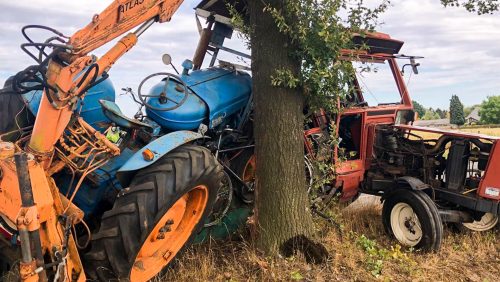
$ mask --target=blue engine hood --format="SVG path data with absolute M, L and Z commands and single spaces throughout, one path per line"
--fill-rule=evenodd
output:
M 110 121 L 103 113 L 99 100 L 115 101 L 115 89 L 110 79 L 103 80 L 104 81 L 89 89 L 84 99 L 84 103 L 78 102 L 75 112 L 79 112 L 81 116 L 84 120 L 95 128 L 102 131 L 107 127 L 106 123 Z M 43 93 L 42 91 L 31 91 L 22 95 L 22 96 L 32 114 L 36 116 L 37 115 Z M 104 128 L 100 127 L 104 124 Z
M 170 130 L 190 130 L 197 129 L 202 122 L 207 121 L 211 129 L 221 123 L 223 119 L 236 113 L 242 109 L 247 103 L 251 93 L 251 78 L 248 74 L 220 68 L 210 68 L 208 69 L 194 71 L 186 75 L 181 76 L 182 80 L 186 83 L 191 92 L 185 103 L 178 108 L 168 111 L 158 111 L 146 109 L 147 114 L 154 120 L 162 126 Z M 175 90 L 178 82 L 170 81 L 167 87 L 167 93 L 168 97 L 178 101 L 182 99 L 183 94 Z M 170 107 L 174 105 L 170 100 L 164 104 L 160 104 L 158 98 L 149 98 L 148 103 L 156 107 Z M 162 81 L 152 88 L 149 95 L 157 95 L 162 92 L 166 81 Z

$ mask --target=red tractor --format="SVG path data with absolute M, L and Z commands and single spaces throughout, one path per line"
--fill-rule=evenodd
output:
M 367 72 L 357 71 L 345 89 L 351 89 L 346 101 L 341 106 L 345 109 L 339 114 L 328 114 L 323 111 L 315 112 L 305 129 L 306 168 L 311 167 L 307 162 L 316 159 L 325 160 L 325 156 L 333 156 L 335 167 L 334 179 L 330 185 L 322 185 L 314 192 L 327 201 L 337 194 L 342 202 L 353 200 L 361 193 L 380 196 L 383 203 L 382 219 L 385 229 L 403 245 L 428 250 L 438 250 L 441 244 L 444 222 L 451 222 L 475 231 L 487 231 L 497 226 L 500 209 L 500 179 L 496 173 L 500 172 L 500 146 L 497 137 L 413 126 L 415 115 L 411 99 L 403 78 L 405 68 L 409 66 L 416 75 L 418 64 L 412 56 L 398 55 L 403 43 L 383 33 L 373 33 L 364 37 L 354 36 L 355 43 L 368 45 L 367 51 L 344 50 L 343 59 L 353 61 L 353 65 L 369 65 L 372 71 Z M 340 137 L 338 145 L 330 146 L 333 134 Z M 398 58 L 410 61 L 400 69 L 397 63 Z

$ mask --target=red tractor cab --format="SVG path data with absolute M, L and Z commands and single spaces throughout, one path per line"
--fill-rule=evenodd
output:
M 459 226 L 476 231 L 490 230 L 497 225 L 500 208 L 500 179 L 496 174 L 500 169 L 500 146 L 496 137 L 412 126 L 416 117 L 408 90 L 403 79 L 405 67 L 409 66 L 417 74 L 417 57 L 398 55 L 403 43 L 383 33 L 372 33 L 365 36 L 354 36 L 354 42 L 368 46 L 364 51 L 344 50 L 342 59 L 352 61 L 357 73 L 352 79 L 351 93 L 343 104 L 339 103 L 340 114 L 329 114 L 322 111 L 314 113 L 305 130 L 306 168 L 315 160 L 325 161 L 325 156 L 333 155 L 334 178 L 330 186 L 317 188 L 324 198 L 340 194 L 340 201 L 352 201 L 361 193 L 380 196 L 384 203 L 382 216 L 385 229 L 402 244 L 411 247 L 433 250 L 439 249 L 442 238 L 443 222 L 452 222 Z M 335 146 L 330 146 L 332 133 L 337 133 L 338 141 Z M 397 63 L 398 59 L 410 60 L 401 70 Z M 369 65 L 371 70 L 367 72 L 359 64 Z

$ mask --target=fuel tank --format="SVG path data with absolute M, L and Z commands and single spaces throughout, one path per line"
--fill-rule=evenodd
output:
M 95 128 L 101 131 L 107 128 L 107 123 L 110 120 L 103 114 L 99 100 L 115 101 L 115 89 L 110 79 L 107 79 L 88 90 L 83 103 L 79 101 L 75 111 L 79 113 L 84 120 Z M 40 105 L 43 93 L 40 89 L 36 91 L 31 91 L 22 95 L 23 99 L 31 113 L 36 116 Z
M 227 118 L 238 112 L 247 105 L 251 92 L 251 76 L 247 73 L 216 67 L 206 69 L 193 71 L 187 74 L 183 74 L 181 78 L 188 88 L 188 96 L 183 104 L 176 108 L 167 111 L 155 110 L 147 108 L 146 111 L 147 115 L 159 124 L 166 129 L 173 131 L 178 130 L 194 130 L 198 128 L 201 123 L 206 123 L 211 129 L 220 124 Z M 150 97 L 147 102 L 154 107 L 167 109 L 176 105 L 172 100 L 178 102 L 182 100 L 184 96 L 184 90 L 182 85 L 179 81 L 168 80 L 164 79 L 152 88 L 149 95 L 154 96 L 159 96 L 161 92 L 165 92 L 168 99 L 162 101 L 157 97 Z

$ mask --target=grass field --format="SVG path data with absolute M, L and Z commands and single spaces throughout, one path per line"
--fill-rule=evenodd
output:
M 500 276 L 500 235 L 496 232 L 456 234 L 446 227 L 442 250 L 438 253 L 427 254 L 402 248 L 385 234 L 381 221 L 381 205 L 371 203 L 357 208 L 338 211 L 337 220 L 344 228 L 341 236 L 337 228 L 327 225 L 323 220 L 317 222 L 318 238 L 330 252 L 331 258 L 327 263 L 318 265 L 308 265 L 300 254 L 292 258 L 270 257 L 264 256 L 251 247 L 251 243 L 239 237 L 221 242 L 212 242 L 191 248 L 184 255 L 159 281 L 331 281 L 457 281 L 490 282 L 497 281 Z
M 449 129 L 444 129 L 446 130 L 455 131 L 459 131 L 471 133 L 487 135 L 492 136 L 496 136 L 500 137 L 500 128 L 488 128 L 484 127 L 486 128 L 469 128 Z M 412 132 L 421 136 L 425 139 L 434 139 L 439 137 L 439 134 L 432 133 L 426 132 L 414 131 Z
M 500 128 L 461 128 L 460 131 L 475 133 L 478 133 L 493 136 L 500 136 Z

